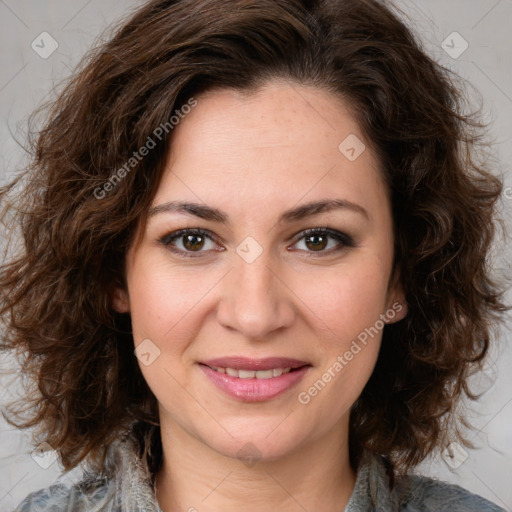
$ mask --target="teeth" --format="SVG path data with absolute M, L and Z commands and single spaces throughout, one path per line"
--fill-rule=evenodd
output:
M 280 368 L 264 370 L 257 371 L 245 370 L 240 369 L 240 370 L 230 368 L 214 367 L 213 369 L 219 373 L 225 373 L 233 377 L 245 379 L 251 378 L 264 379 L 269 379 L 273 377 L 277 377 L 287 373 L 291 371 L 291 368 Z

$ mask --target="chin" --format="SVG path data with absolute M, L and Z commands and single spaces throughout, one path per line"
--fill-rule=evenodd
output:
M 231 436 L 223 430 L 225 435 L 213 438 L 203 439 L 204 442 L 212 449 L 222 455 L 233 459 L 237 459 L 248 466 L 252 466 L 257 462 L 271 462 L 287 456 L 293 453 L 302 444 L 298 438 L 289 429 L 277 431 L 276 426 L 280 421 L 269 421 L 255 425 L 250 428 L 243 428 L 240 434 L 233 432 L 227 425 L 226 430 L 233 435 Z

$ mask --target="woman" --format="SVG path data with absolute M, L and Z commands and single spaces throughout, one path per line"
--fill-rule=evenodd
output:
M 432 451 L 463 440 L 456 427 L 464 420 L 455 409 L 463 396 L 474 398 L 468 386 L 468 374 L 482 362 L 490 343 L 491 326 L 505 309 L 501 291 L 492 279 L 485 260 L 494 236 L 495 205 L 503 185 L 474 157 L 481 125 L 463 112 L 458 89 L 449 73 L 426 56 L 391 8 L 376 0 L 281 1 L 154 0 L 141 7 L 108 42 L 89 53 L 53 107 L 36 143 L 34 159 L 19 196 L 14 191 L 21 178 L 2 191 L 5 216 L 15 210 L 25 244 L 20 254 L 1 267 L 2 313 L 7 325 L 4 349 L 17 351 L 36 386 L 27 394 L 30 417 L 11 421 L 20 427 L 37 427 L 42 438 L 57 452 L 66 471 L 84 461 L 88 468 L 83 481 L 69 489 L 59 484 L 29 495 L 16 510 L 258 511 L 278 508 L 285 511 L 503 510 L 498 506 L 459 487 L 411 474 L 411 470 Z

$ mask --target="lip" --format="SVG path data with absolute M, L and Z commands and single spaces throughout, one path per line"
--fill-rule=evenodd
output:
M 282 357 L 271 357 L 259 359 L 254 359 L 243 357 L 224 357 L 201 362 L 199 363 L 208 366 L 212 368 L 217 367 L 229 368 L 255 371 L 272 369 L 277 368 L 299 368 L 303 366 L 311 366 L 308 362 Z
M 199 367 L 213 384 L 220 390 L 231 397 L 243 402 L 260 402 L 268 400 L 286 392 L 296 385 L 305 375 L 311 367 L 311 365 L 303 366 L 280 376 L 267 379 L 249 378 L 245 379 L 231 376 L 227 374 L 219 373 L 208 366 L 200 362 Z M 260 360 L 267 364 L 269 360 Z M 281 361 L 292 361 L 280 358 Z M 283 366 L 270 366 L 274 368 Z M 234 364 L 232 360 L 230 364 Z

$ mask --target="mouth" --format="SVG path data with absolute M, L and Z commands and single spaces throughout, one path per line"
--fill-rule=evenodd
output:
M 296 371 L 309 365 L 305 365 L 294 368 L 289 367 L 283 368 L 272 368 L 265 370 L 249 370 L 226 367 L 216 367 L 203 364 L 218 373 L 223 374 L 242 379 L 268 379 L 280 376 L 287 373 Z
M 208 379 L 219 389 L 233 398 L 246 402 L 259 402 L 271 399 L 293 388 L 302 380 L 312 365 L 304 361 L 289 358 L 275 357 L 263 359 L 251 359 L 239 357 L 231 357 L 199 362 L 199 366 Z
M 300 360 L 282 357 L 270 357 L 259 359 L 253 359 L 242 357 L 225 357 L 210 360 L 199 363 L 221 374 L 226 374 L 232 377 L 247 379 L 255 378 L 260 379 L 268 379 L 280 376 L 287 373 L 296 371 L 306 366 L 312 366 L 307 362 Z

